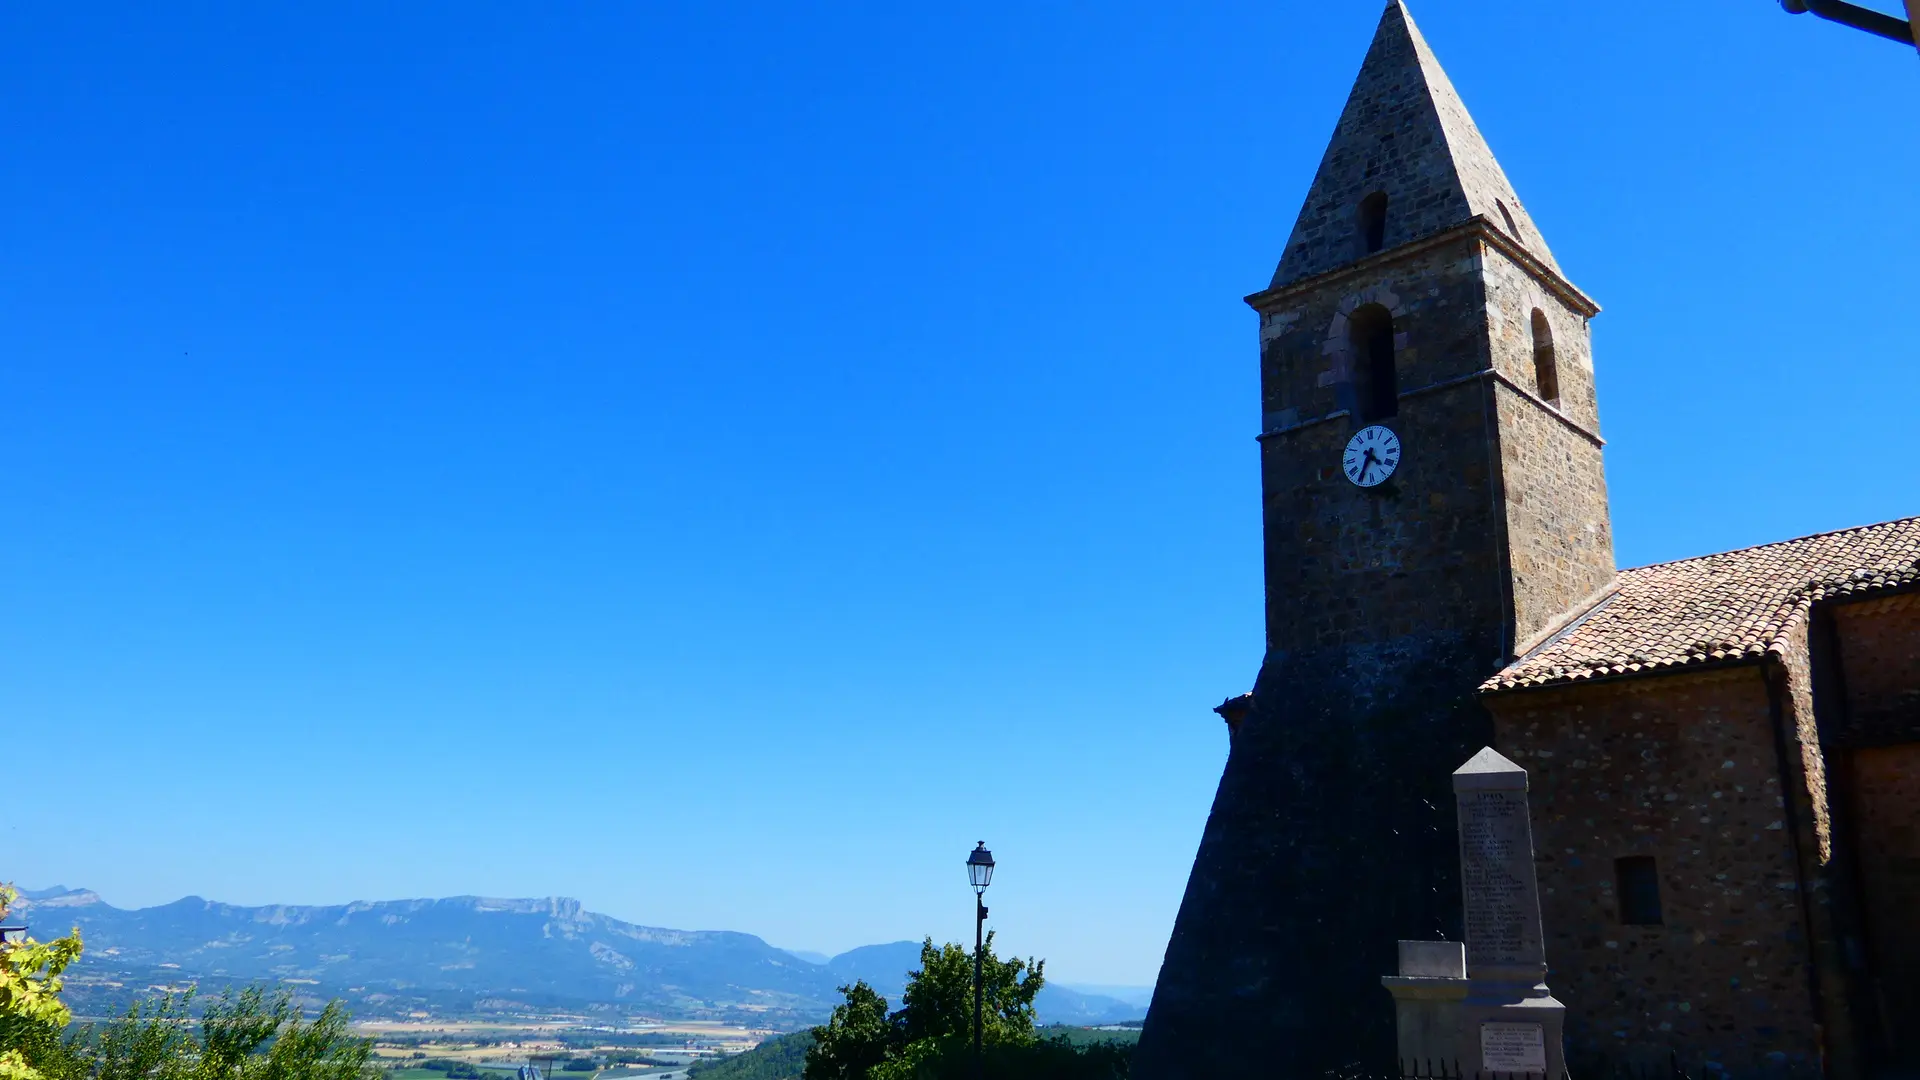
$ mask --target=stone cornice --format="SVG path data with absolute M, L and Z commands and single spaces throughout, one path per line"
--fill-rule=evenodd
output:
M 1397 400 L 1403 400 L 1431 392 L 1482 379 L 1490 379 L 1516 393 L 1556 420 L 1597 447 L 1603 448 L 1606 444 L 1604 439 L 1563 413 L 1559 408 L 1540 398 L 1532 391 L 1492 368 L 1485 368 L 1398 393 Z M 1265 431 L 1255 437 L 1262 441 L 1351 415 L 1350 410 L 1338 409 L 1329 413 Z
M 1488 374 L 1494 381 L 1519 395 L 1562 424 L 1597 447 L 1603 448 L 1606 444 L 1603 438 L 1564 413 L 1561 409 L 1539 397 L 1534 391 L 1521 385 L 1501 372 L 1489 369 Z
M 1584 318 L 1591 318 L 1601 310 L 1597 303 L 1480 214 L 1463 223 L 1327 271 L 1246 296 L 1245 302 L 1259 312 L 1270 311 L 1297 295 L 1334 285 L 1348 278 L 1363 275 L 1419 255 L 1466 237 L 1476 237 L 1523 268 L 1542 285 Z

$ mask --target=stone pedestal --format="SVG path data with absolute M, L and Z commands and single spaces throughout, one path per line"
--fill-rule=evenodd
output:
M 1399 941 L 1398 975 L 1382 977 L 1382 982 L 1394 999 L 1397 1037 L 1397 1053 L 1402 1073 L 1425 1075 L 1447 1074 L 1473 1058 L 1478 1049 L 1462 1045 L 1461 1006 L 1468 992 L 1463 946 L 1460 942 Z
M 1535 1075 L 1557 1080 L 1565 1075 L 1563 1042 L 1564 1006 L 1552 997 L 1544 981 L 1546 969 L 1528 806 L 1526 771 L 1488 747 L 1454 772 L 1465 918 L 1467 993 L 1459 1008 L 1466 1054 L 1460 1063 L 1467 1070 Z
M 1400 941 L 1398 974 L 1381 979 L 1395 1000 L 1398 1053 L 1403 1074 L 1421 1076 L 1495 1074 L 1562 1080 L 1565 1076 L 1563 1040 L 1564 1006 L 1552 997 L 1544 981 L 1546 967 L 1532 844 L 1525 770 L 1486 747 L 1453 774 L 1465 919 L 1465 943 Z

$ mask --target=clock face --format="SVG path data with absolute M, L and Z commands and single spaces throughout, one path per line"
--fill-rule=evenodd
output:
M 1343 456 L 1343 470 L 1347 478 L 1356 485 L 1365 488 L 1373 487 L 1383 482 L 1395 472 L 1401 457 L 1401 442 L 1394 432 L 1380 425 L 1371 425 L 1356 431 L 1346 446 Z

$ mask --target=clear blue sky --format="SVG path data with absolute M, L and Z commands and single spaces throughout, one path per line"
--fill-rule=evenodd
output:
M 0 877 L 94 887 L 124 907 L 196 894 L 245 904 L 475 894 L 579 896 L 591 908 L 658 926 L 740 929 L 816 950 L 971 929 L 961 859 L 983 837 L 1003 864 L 991 901 L 1006 947 L 1047 956 L 1061 980 L 1144 984 L 1154 977 L 1227 746 L 1212 704 L 1249 686 L 1261 655 L 1255 322 L 1239 298 L 1265 285 L 1370 36 L 1375 3 L 1117 4 L 442 4 L 14 6 L 0 35 L 0 268 L 0 705 L 14 749 Z M 1757 0 L 1649 6 L 1424 0 L 1413 11 L 1570 276 L 1606 306 L 1594 329 L 1620 563 L 1634 565 L 1920 512 L 1913 308 L 1920 289 L 1915 53 Z

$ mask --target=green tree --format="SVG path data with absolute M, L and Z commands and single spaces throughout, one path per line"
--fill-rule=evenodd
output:
M 811 1032 L 801 1031 L 765 1041 L 753 1050 L 734 1056 L 704 1058 L 689 1067 L 688 1076 L 697 1080 L 793 1080 L 801 1075 L 805 1066 L 806 1053 L 814 1044 Z
M 935 947 L 929 938 L 922 944 L 920 969 L 910 972 L 900 1009 L 889 1014 L 886 1001 L 862 981 L 841 989 L 847 1001 L 836 1008 L 828 1024 L 811 1030 L 814 1046 L 805 1057 L 804 1080 L 964 1080 L 971 1075 L 974 973 L 972 952 L 959 944 Z M 1035 1033 L 1034 999 L 1044 984 L 1044 963 L 1032 959 L 1000 961 L 988 936 L 982 965 L 983 1027 L 987 1074 L 999 1080 L 1118 1080 L 1127 1076 L 1131 1049 L 1103 1044 L 1077 1049 L 1063 1038 L 1041 1040 Z
M 0 945 L 0 1080 L 369 1080 L 372 1041 L 352 1037 L 343 1003 L 332 1001 L 310 1022 L 303 1017 L 289 991 L 271 993 L 259 987 L 227 992 L 206 1007 L 196 1027 L 190 1014 L 192 991 L 135 1002 L 119 1020 L 70 1032 L 71 1012 L 59 998 L 64 970 L 82 955 L 83 943 L 76 928 L 69 936 L 42 943 L 31 939 Z M 0 919 L 19 897 L 11 886 L 0 885 Z
M 922 944 L 920 969 L 910 973 L 901 1008 L 894 1018 L 901 1039 L 908 1044 L 955 1035 L 971 1036 L 974 1011 L 974 959 L 971 951 L 953 942 L 936 949 L 929 937 Z M 1034 1029 L 1033 1000 L 1044 984 L 1044 961 L 1014 959 L 1000 962 L 993 949 L 994 934 L 987 934 L 982 967 L 983 1037 L 992 1042 L 1031 1041 Z
M 29 938 L 0 945 L 0 1080 L 42 1080 L 40 1071 L 31 1063 L 35 1051 L 57 1046 L 61 1032 L 71 1020 L 71 1013 L 59 997 L 63 971 L 80 956 L 84 945 L 76 928 L 68 936 L 43 943 Z M 0 885 L 0 922 L 19 896 L 10 885 Z
M 24 1055 L 43 1080 L 367 1080 L 375 1073 L 371 1066 L 372 1041 L 352 1036 L 343 1004 L 331 1001 L 312 1021 L 305 1019 L 289 991 L 270 992 L 258 986 L 236 991 L 229 990 L 205 1007 L 196 1025 L 192 1016 L 193 991 L 135 1002 L 121 1018 L 54 1038 L 32 1040 L 23 1046 Z
M 839 988 L 846 1001 L 834 1009 L 827 1025 L 812 1029 L 813 1046 L 806 1052 L 804 1080 L 867 1080 L 873 1069 L 883 1062 L 897 1041 L 895 1029 L 888 1012 L 888 1002 L 863 980 Z

